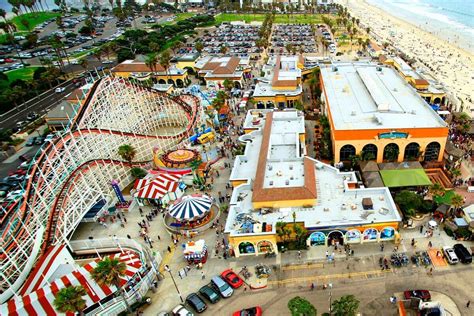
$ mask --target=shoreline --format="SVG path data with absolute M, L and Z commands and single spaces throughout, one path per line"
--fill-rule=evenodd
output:
M 459 111 L 463 106 L 463 111 L 472 116 L 474 112 L 474 92 L 472 88 L 474 84 L 474 55 L 462 48 L 413 24 L 391 14 L 378 7 L 371 4 L 364 0 L 338 1 L 346 6 L 352 15 L 360 19 L 362 25 L 368 25 L 371 29 L 371 37 L 375 38 L 380 44 L 385 41 L 390 43 L 393 47 L 411 57 L 415 58 L 419 67 L 425 70 L 431 69 L 430 73 L 438 81 L 444 85 L 449 97 L 453 100 L 453 106 Z

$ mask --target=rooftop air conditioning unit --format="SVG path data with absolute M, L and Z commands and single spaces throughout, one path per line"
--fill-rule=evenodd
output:
M 378 66 L 377 68 L 376 66 L 376 70 L 380 72 L 382 71 L 382 67 Z
M 273 181 L 270 181 L 269 184 L 271 186 L 273 186 Z
M 285 180 L 285 184 L 288 185 L 289 185 L 289 180 Z
M 333 72 L 337 72 L 338 70 L 339 69 L 335 66 L 333 66 L 332 69 Z
M 351 116 L 356 116 L 356 111 L 352 111 L 351 114 Z

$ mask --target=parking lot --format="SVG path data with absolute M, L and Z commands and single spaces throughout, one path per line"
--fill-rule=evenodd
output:
M 201 40 L 205 47 L 203 51 L 212 54 L 220 53 L 221 47 L 226 46 L 228 47 L 227 54 L 235 55 L 242 54 L 247 55 L 260 53 L 262 49 L 256 47 L 255 41 L 259 39 L 259 26 L 245 25 L 236 25 L 226 24 L 222 23 L 214 32 L 205 33 Z
M 315 53 L 317 49 L 315 38 L 315 35 L 312 29 L 312 26 L 307 24 L 290 24 L 286 25 L 275 25 L 273 29 L 271 42 L 274 53 L 284 53 L 286 49 L 284 48 L 289 44 L 296 48 L 298 52 L 302 51 L 305 53 Z

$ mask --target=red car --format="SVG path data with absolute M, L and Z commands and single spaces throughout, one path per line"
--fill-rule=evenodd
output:
M 233 315 L 234 316 L 261 316 L 262 314 L 262 310 L 260 306 L 255 306 L 257 307 L 253 307 L 234 312 Z
M 418 298 L 422 300 L 423 301 L 427 301 L 431 300 L 431 296 L 429 291 L 427 290 L 410 290 L 408 291 L 404 291 L 404 298 L 408 300 L 412 298 Z
M 9 58 L 5 58 L 5 62 L 7 63 L 11 63 L 15 61 L 14 59 Z
M 227 270 L 226 270 L 221 273 L 221 277 L 233 288 L 238 288 L 243 285 L 243 281 L 233 270 L 229 269 Z

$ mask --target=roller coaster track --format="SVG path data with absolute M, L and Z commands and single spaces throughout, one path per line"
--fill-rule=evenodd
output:
M 146 153 L 138 153 L 143 157 L 150 158 L 143 161 L 129 163 L 112 157 L 109 148 L 109 154 L 104 150 L 104 157 L 99 157 L 82 162 L 78 165 L 68 169 L 61 159 L 68 147 L 75 145 L 80 141 L 91 142 L 113 140 L 114 143 L 123 144 L 132 141 L 139 141 L 145 149 L 150 147 L 155 142 L 161 140 L 169 140 L 176 146 L 187 139 L 198 121 L 199 105 L 199 99 L 192 95 L 182 95 L 178 97 L 173 97 L 147 89 L 139 88 L 149 94 L 151 98 L 161 99 L 179 106 L 187 117 L 185 129 L 172 135 L 147 135 L 108 129 L 92 128 L 83 125 L 84 119 L 93 106 L 97 91 L 101 88 L 102 79 L 95 82 L 90 89 L 71 125 L 71 130 L 42 148 L 39 156 L 31 166 L 23 200 L 18 202 L 18 207 L 15 212 L 6 213 L 0 223 L 2 227 L 2 244 L 0 257 L 2 268 L 0 277 L 7 278 L 12 277 L 7 283 L 0 284 L 0 304 L 22 285 L 16 279 L 21 274 L 23 280 L 29 272 L 28 264 L 24 265 L 27 271 L 17 271 L 24 261 L 35 260 L 38 254 L 31 243 L 41 242 L 41 252 L 45 251 L 50 245 L 64 241 L 65 235 L 58 239 L 57 232 L 65 227 L 58 225 L 58 218 L 67 217 L 63 210 L 63 206 L 71 200 L 78 197 L 71 193 L 71 189 L 75 186 L 76 180 L 85 175 L 96 167 L 101 166 L 100 171 L 105 173 L 104 169 L 113 168 L 116 174 L 121 168 L 128 172 L 131 167 L 142 166 L 151 162 L 152 158 Z M 44 194 L 51 196 L 52 203 L 48 204 L 50 207 L 42 213 L 36 211 L 40 205 L 45 204 L 46 198 L 37 193 L 44 189 Z M 60 185 L 57 189 L 51 186 L 54 168 L 58 168 L 61 174 Z M 39 225 L 46 227 L 42 238 L 33 238 Z M 89 207 L 79 211 L 84 216 Z M 73 231 L 76 227 L 67 227 L 69 231 Z M 2 295 L 9 289 L 9 295 Z

